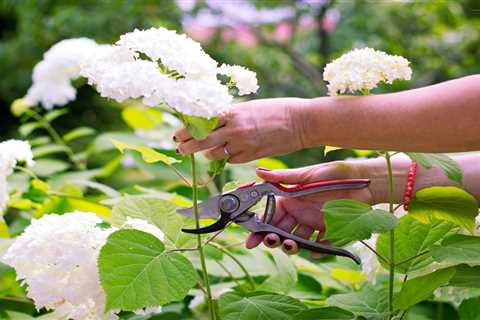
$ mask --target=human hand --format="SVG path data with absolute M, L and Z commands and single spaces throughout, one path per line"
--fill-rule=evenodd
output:
M 382 188 L 383 178 L 379 178 L 378 174 L 384 167 L 382 159 L 334 162 L 295 169 L 268 171 L 261 168 L 257 169 L 257 175 L 266 181 L 289 184 L 303 184 L 315 182 L 320 180 L 339 179 L 372 178 L 369 187 L 362 189 L 328 191 L 295 198 L 277 197 L 276 211 L 271 224 L 281 229 L 301 237 L 308 239 L 318 230 L 316 241 L 322 244 L 325 231 L 322 209 L 325 202 L 337 199 L 353 199 L 372 204 L 383 201 L 376 196 Z M 263 241 L 266 246 L 272 248 L 282 246 L 282 250 L 288 254 L 296 254 L 299 249 L 295 241 L 288 239 L 282 243 L 278 235 L 273 233 L 266 235 L 252 233 L 246 241 L 246 247 L 250 249 L 256 247 Z M 321 257 L 319 253 L 312 252 L 312 257 Z
M 254 100 L 237 104 L 225 114 L 220 117 L 218 128 L 211 133 L 208 138 L 200 141 L 194 140 L 185 128 L 179 130 L 175 133 L 174 140 L 179 143 L 177 152 L 184 155 L 206 150 L 206 157 L 211 160 L 220 160 L 230 156 L 229 163 L 242 163 L 268 156 L 283 154 L 295 151 L 303 148 L 300 118 L 296 112 L 306 100 L 298 98 L 278 98 L 276 99 L 266 99 Z

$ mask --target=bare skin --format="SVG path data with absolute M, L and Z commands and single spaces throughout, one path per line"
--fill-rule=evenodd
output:
M 220 118 L 219 126 L 206 140 L 194 141 L 185 129 L 177 131 L 174 139 L 179 143 L 177 151 L 183 155 L 205 150 L 208 159 L 224 159 L 229 154 L 231 163 L 242 163 L 268 156 L 284 154 L 305 148 L 327 145 L 349 148 L 403 151 L 432 152 L 460 152 L 480 150 L 480 75 L 474 75 L 422 88 L 395 93 L 366 96 L 323 97 L 314 99 L 284 98 L 255 100 L 235 105 L 231 110 Z M 269 172 L 258 170 L 258 175 L 265 180 L 286 183 L 306 183 L 318 180 L 334 178 L 368 178 L 373 181 L 367 190 L 329 192 L 296 199 L 278 199 L 278 213 L 273 223 L 288 231 L 294 230 L 299 236 L 308 237 L 315 231 L 319 231 L 318 242 L 323 238 L 324 226 L 321 211 L 324 202 L 334 199 L 351 198 L 374 204 L 387 202 L 386 187 L 386 169 L 383 159 L 365 161 L 325 164 L 304 168 Z M 465 189 L 480 200 L 480 156 L 457 157 L 465 172 Z M 437 169 L 420 169 L 417 175 L 416 189 L 434 185 L 449 185 L 453 184 Z M 393 159 L 394 178 L 397 203 L 401 203 L 410 161 L 406 159 Z M 298 248 L 295 242 L 286 240 L 283 244 L 283 250 L 289 254 L 297 253 Z M 272 247 L 281 245 L 278 236 L 271 234 L 265 238 L 265 245 Z M 263 236 L 252 234 L 247 242 L 247 247 L 252 248 L 262 242 Z
M 386 203 L 388 199 L 387 188 L 387 173 L 385 161 L 383 158 L 365 160 L 334 162 L 316 165 L 303 168 L 283 170 L 267 171 L 257 168 L 257 175 L 267 181 L 290 184 L 307 183 L 325 179 L 340 179 L 367 178 L 371 180 L 369 187 L 361 190 L 343 190 L 320 193 L 298 198 L 278 198 L 276 214 L 271 224 L 289 232 L 295 229 L 294 233 L 308 239 L 314 232 L 318 231 L 317 241 L 321 243 L 325 230 L 321 209 L 324 203 L 330 200 L 349 198 L 372 204 Z M 465 175 L 463 188 L 470 193 L 480 202 L 480 156 L 476 155 L 457 156 L 455 159 L 463 169 Z M 393 157 L 393 168 L 395 199 L 397 203 L 401 204 L 407 180 L 407 176 L 411 161 L 407 158 L 402 156 Z M 414 191 L 434 185 L 456 185 L 445 176 L 441 170 L 437 168 L 428 169 L 418 167 Z M 282 250 L 288 254 L 294 254 L 298 252 L 298 245 L 293 241 L 287 240 L 282 243 L 276 234 L 270 234 L 265 237 L 258 234 L 251 234 L 246 243 L 247 248 L 253 248 L 257 246 L 263 241 L 266 246 L 273 248 L 282 245 Z M 319 257 L 318 253 L 312 256 Z
M 236 105 L 220 119 L 220 126 L 206 140 L 194 141 L 184 128 L 176 132 L 175 139 L 179 142 L 178 152 L 185 155 L 193 152 L 204 151 L 209 159 L 222 159 L 226 157 L 223 145 L 227 146 L 231 163 L 243 163 L 267 156 L 283 154 L 309 147 L 328 145 L 349 148 L 404 151 L 431 152 L 450 152 L 480 150 L 480 75 L 474 75 L 421 88 L 396 93 L 365 96 L 322 97 L 313 99 L 285 98 L 254 100 Z

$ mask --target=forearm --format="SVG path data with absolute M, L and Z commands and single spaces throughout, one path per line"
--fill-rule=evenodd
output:
M 360 174 L 371 179 L 371 184 L 370 188 L 373 199 L 373 203 L 384 203 L 388 202 L 387 184 L 387 169 L 385 160 L 381 158 L 366 160 L 360 170 L 365 170 Z M 454 160 L 462 167 L 464 174 L 464 183 L 461 187 L 471 194 L 480 202 L 480 155 L 465 155 L 454 157 Z M 427 187 L 436 186 L 459 186 L 454 182 L 446 177 L 442 170 L 437 167 L 426 169 L 419 165 L 416 173 L 414 192 Z M 397 156 L 392 159 L 392 165 L 394 180 L 394 190 L 396 203 L 402 203 L 407 181 L 407 177 L 411 162 L 407 157 Z
M 480 76 L 476 75 L 417 89 L 395 93 L 366 96 L 347 96 L 331 98 L 316 98 L 303 103 L 298 109 L 299 117 L 301 124 L 302 140 L 305 147 L 329 145 L 347 148 L 405 151 L 432 152 L 448 152 L 480 150 Z

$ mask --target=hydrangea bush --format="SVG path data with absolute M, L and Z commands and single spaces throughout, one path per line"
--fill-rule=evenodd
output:
M 200 226 L 199 218 L 185 218 L 175 213 L 178 207 L 197 207 L 198 200 L 235 187 L 252 179 L 255 164 L 272 169 L 286 168 L 280 160 L 265 158 L 253 164 L 229 166 L 224 170 L 225 161 L 210 163 L 199 155 L 180 159 L 173 150 L 172 132 L 183 124 L 196 139 L 204 139 L 217 126 L 218 118 L 232 104 L 234 96 L 253 94 L 259 89 L 255 73 L 241 66 L 220 64 L 209 56 L 198 43 L 184 35 L 162 28 L 127 32 L 113 45 L 98 44 L 85 38 L 64 40 L 53 46 L 33 70 L 33 85 L 24 97 L 12 104 L 12 112 L 21 118 L 20 134 L 29 142 L 14 140 L 0 143 L 0 211 L 6 217 L 0 220 L 0 260 L 17 272 L 4 274 L 6 280 L 16 276 L 17 282 L 5 295 L 33 303 L 36 311 L 26 315 L 14 308 L 0 309 L 0 316 L 9 319 L 179 319 L 265 320 L 358 319 L 412 319 L 422 313 L 421 306 L 429 299 L 443 307 L 446 301 L 456 308 L 465 320 L 480 293 L 476 287 L 480 274 L 480 238 L 475 235 L 478 206 L 476 200 L 461 188 L 463 174 L 457 164 L 446 155 L 407 153 L 410 158 L 427 168 L 438 165 L 459 187 L 434 187 L 420 190 L 412 200 L 408 214 L 395 207 L 392 199 L 385 210 L 347 199 L 327 202 L 323 209 L 327 228 L 326 239 L 335 244 L 348 246 L 362 257 L 361 268 L 344 258 L 329 258 L 317 261 L 303 254 L 289 258 L 278 250 L 242 248 L 247 232 L 234 226 L 216 235 L 194 236 L 180 232 L 183 227 Z M 324 74 L 331 95 L 350 93 L 369 94 L 378 84 L 410 79 L 412 73 L 407 59 L 367 48 L 353 50 L 326 66 Z M 71 80 L 82 77 L 104 97 L 117 102 L 124 120 L 133 132 L 110 132 L 98 134 L 90 127 L 80 127 L 62 135 L 55 130 L 54 121 L 69 111 L 65 108 L 59 108 L 75 98 L 76 89 Z M 390 163 L 396 152 L 382 150 L 374 152 Z M 78 141 L 87 141 L 84 148 L 78 148 Z M 389 178 L 388 191 L 393 194 L 393 185 Z

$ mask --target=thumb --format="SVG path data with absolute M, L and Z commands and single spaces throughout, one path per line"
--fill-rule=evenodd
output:
M 256 172 L 258 176 L 266 181 L 277 183 L 292 184 L 301 184 L 310 183 L 323 180 L 349 178 L 349 170 L 339 170 L 339 163 L 327 163 L 300 168 L 291 169 L 273 170 L 272 171 L 262 168 L 257 168 Z M 347 167 L 346 163 L 344 166 Z

